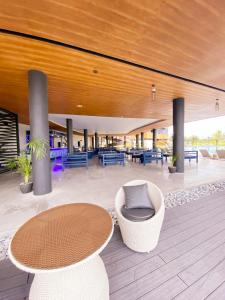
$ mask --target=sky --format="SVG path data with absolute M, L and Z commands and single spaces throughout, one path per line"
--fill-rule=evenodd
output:
M 225 133 L 225 116 L 221 116 L 223 117 L 218 117 L 204 120 L 187 123 L 185 123 L 185 135 L 186 137 L 194 135 L 205 138 L 210 137 L 215 131 L 220 130 Z M 169 133 L 171 136 L 172 132 L 172 127 L 169 127 Z

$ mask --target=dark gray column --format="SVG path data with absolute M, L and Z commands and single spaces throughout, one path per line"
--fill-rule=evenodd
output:
M 138 150 L 139 146 L 139 134 L 136 134 L 136 147 Z
M 141 148 L 144 148 L 144 132 L 141 132 Z
M 98 134 L 99 133 L 95 132 L 95 149 L 99 148 L 99 139 Z
M 92 146 L 93 150 L 95 147 L 94 140 L 94 136 L 92 136 Z
M 114 139 L 112 135 L 112 147 L 113 145 Z
M 30 127 L 31 133 L 31 139 L 42 139 L 49 143 L 49 135 L 48 112 L 48 89 L 47 76 L 43 73 L 39 71 L 34 70 L 30 70 L 28 73 L 29 102 Z M 34 154 L 32 160 L 32 169 L 33 187 L 34 195 L 41 195 L 49 193 L 52 191 L 51 170 L 50 158 L 50 154 L 49 147 L 47 147 L 46 152 L 45 158 L 41 159 L 36 159 Z
M 84 129 L 84 151 L 88 151 L 88 130 L 86 129 Z
M 126 148 L 126 136 L 124 136 L 124 148 Z
M 152 144 L 153 150 L 156 150 L 156 133 L 157 135 L 156 129 L 152 129 Z
M 108 147 L 109 138 L 107 134 L 106 139 L 106 146 Z
M 66 119 L 67 133 L 67 143 L 68 153 L 71 154 L 73 153 L 73 126 L 72 119 Z
M 182 173 L 184 172 L 184 98 L 178 98 L 173 100 L 173 154 L 176 158 L 175 167 L 176 165 L 177 172 Z

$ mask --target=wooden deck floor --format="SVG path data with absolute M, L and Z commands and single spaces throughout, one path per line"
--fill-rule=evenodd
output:
M 144 254 L 136 253 L 128 249 L 122 242 L 119 230 L 117 228 L 110 243 L 102 254 L 108 274 L 110 283 L 110 300 L 132 300 L 139 299 L 146 300 L 167 299 L 185 300 L 189 299 L 196 300 L 200 299 L 217 300 L 221 300 L 225 299 L 225 193 L 217 193 L 212 196 L 181 206 L 166 210 L 165 219 L 158 246 L 149 254 Z M 27 297 L 32 280 L 32 276 L 18 270 L 7 260 L 0 262 L 0 300 L 23 300 Z

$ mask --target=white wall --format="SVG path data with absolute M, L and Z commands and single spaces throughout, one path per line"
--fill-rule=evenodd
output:
M 82 141 L 80 143 L 81 148 L 82 147 L 84 146 L 84 137 L 82 136 L 77 135 L 73 135 L 73 144 L 76 149 L 78 146 L 78 141 Z M 90 148 L 92 145 L 92 141 L 91 137 L 88 137 L 88 147 Z
M 26 140 L 26 130 L 29 130 L 30 128 L 30 126 L 28 125 L 23 124 L 19 124 L 19 137 L 20 151 L 21 151 L 25 150 Z

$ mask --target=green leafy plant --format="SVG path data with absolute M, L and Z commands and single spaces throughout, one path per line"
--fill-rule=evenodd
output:
M 174 166 L 177 160 L 177 156 L 176 155 L 172 155 L 171 158 L 171 165 Z
M 10 159 L 8 162 L 8 168 L 12 170 L 18 170 L 18 172 L 22 175 L 24 179 L 24 183 L 26 184 L 28 183 L 31 176 L 32 170 L 32 156 L 33 154 L 37 160 L 42 159 L 46 156 L 48 147 L 49 147 L 48 142 L 43 139 L 35 139 L 30 141 L 27 145 L 28 149 L 29 149 L 30 155 L 27 155 L 26 152 L 22 152 L 18 157 L 14 159 Z
M 32 139 L 34 140 L 30 140 L 28 144 L 26 145 L 28 148 L 30 153 L 35 155 L 36 159 L 42 159 L 46 156 L 47 150 L 49 147 L 48 142 L 46 140 L 42 139 Z
M 9 169 L 13 170 L 17 170 L 23 177 L 24 178 L 24 182 L 26 185 L 29 181 L 31 174 L 32 170 L 31 159 L 25 152 L 22 152 L 17 158 L 9 160 L 7 165 Z
M 31 176 L 32 168 L 31 162 L 31 158 L 24 152 L 17 158 L 18 165 L 18 169 L 19 173 L 23 176 L 24 180 L 25 185 L 26 184 L 28 183 Z
M 13 159 L 9 159 L 7 163 L 7 167 L 11 170 L 14 171 L 18 169 L 17 157 L 16 160 L 14 157 Z

